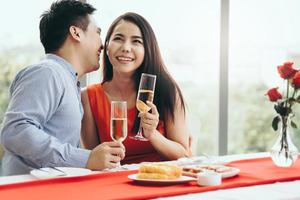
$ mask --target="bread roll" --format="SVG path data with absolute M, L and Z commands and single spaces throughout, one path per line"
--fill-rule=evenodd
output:
M 182 169 L 180 167 L 173 165 L 163 164 L 159 163 L 161 164 L 149 164 L 141 165 L 139 169 L 139 172 L 137 177 L 141 179 L 175 179 L 180 177 L 182 173 Z

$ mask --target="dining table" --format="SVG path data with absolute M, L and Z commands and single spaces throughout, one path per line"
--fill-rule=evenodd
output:
M 130 178 L 138 172 L 139 164 L 124 165 L 114 169 L 108 169 L 101 171 L 93 171 L 87 174 L 75 176 L 58 176 L 43 178 L 30 174 L 7 176 L 0 177 L 0 199 L 28 199 L 32 200 L 37 199 L 52 199 L 56 200 L 63 199 L 86 199 L 90 200 L 97 199 L 205 199 L 213 200 L 216 199 L 227 200 L 250 199 L 293 200 L 300 199 L 300 158 L 290 167 L 279 167 L 275 166 L 268 152 L 243 154 L 220 156 L 201 156 L 190 158 L 186 158 L 168 162 L 166 163 L 182 166 L 195 162 L 204 163 L 208 161 L 212 163 L 224 165 L 239 169 L 239 173 L 231 177 L 222 180 L 221 185 L 213 186 L 198 186 L 196 179 L 186 182 L 177 182 L 168 184 L 157 182 L 142 182 L 134 180 Z

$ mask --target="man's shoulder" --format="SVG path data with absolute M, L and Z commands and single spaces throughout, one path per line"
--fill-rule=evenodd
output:
M 51 81 L 60 82 L 61 78 L 61 73 L 57 63 L 54 62 L 50 60 L 45 59 L 35 64 L 30 65 L 24 68 L 20 71 L 17 74 L 12 82 L 10 89 L 11 90 L 13 90 L 16 86 L 26 84 L 24 83 L 37 84 L 44 82 L 46 82 L 50 83 Z
M 20 70 L 16 76 L 16 79 L 18 79 L 22 77 L 33 76 L 44 76 L 45 79 L 53 78 L 53 76 L 58 76 L 60 73 L 60 68 L 59 64 L 49 59 L 44 59 L 39 62 L 28 66 L 24 68 L 21 71 Z
M 60 74 L 62 67 L 61 69 L 61 65 L 53 60 L 49 59 L 44 59 L 39 62 L 28 67 L 30 69 L 33 71 L 40 71 L 41 73 L 46 72 L 54 74 Z

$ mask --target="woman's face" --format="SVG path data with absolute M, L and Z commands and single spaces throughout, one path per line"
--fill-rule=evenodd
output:
M 107 54 L 111 63 L 113 67 L 114 72 L 121 73 L 133 74 L 136 69 L 141 65 L 144 59 L 145 52 L 143 38 L 140 29 L 133 23 L 123 20 L 121 20 L 115 28 L 108 42 L 107 49 Z

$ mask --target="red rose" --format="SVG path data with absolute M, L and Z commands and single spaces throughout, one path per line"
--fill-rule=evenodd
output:
M 268 96 L 270 101 L 272 102 L 276 102 L 277 100 L 282 99 L 282 97 L 281 93 L 278 92 L 278 87 L 274 88 L 272 88 L 268 91 L 266 95 Z
M 295 88 L 300 88 L 300 71 L 298 71 L 294 76 L 292 80 L 292 83 Z
M 277 67 L 278 71 L 278 72 L 283 79 L 289 79 L 293 77 L 297 71 L 296 69 L 292 69 L 294 68 L 292 67 L 294 63 L 290 62 L 285 62 L 284 64 Z

